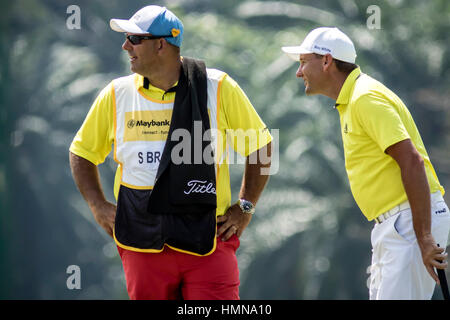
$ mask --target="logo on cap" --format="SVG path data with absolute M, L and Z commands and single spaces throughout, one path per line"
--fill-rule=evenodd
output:
M 180 33 L 180 30 L 175 28 L 174 27 L 171 31 L 173 37 L 177 37 Z
M 323 47 L 319 47 L 318 45 L 314 45 L 314 49 L 316 49 L 329 52 L 331 53 L 331 50 L 329 48 Z

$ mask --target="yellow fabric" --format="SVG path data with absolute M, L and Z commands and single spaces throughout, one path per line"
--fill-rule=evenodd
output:
M 228 142 L 241 155 L 246 156 L 263 147 L 272 140 L 272 137 L 247 97 L 237 83 L 230 76 L 225 75 L 219 84 L 218 93 L 217 122 L 222 138 L 221 150 L 218 150 L 218 156 L 227 155 Z M 111 83 L 102 90 L 94 102 L 84 122 L 75 137 L 70 147 L 70 151 L 77 155 L 86 159 L 96 165 L 102 164 L 111 151 L 114 140 L 114 89 Z M 231 204 L 231 195 L 228 162 L 222 161 L 218 169 L 216 185 L 217 201 L 217 215 L 223 215 Z M 156 102 L 163 103 L 173 102 L 175 98 L 175 92 L 166 92 L 149 84 L 149 89 L 143 88 L 143 76 L 136 76 L 136 85 L 140 93 L 148 99 Z M 245 141 L 247 129 L 257 129 L 257 137 L 252 137 L 258 142 L 251 141 L 246 144 L 240 143 L 240 139 Z M 119 167 L 115 173 L 114 194 L 117 199 L 121 176 Z M 236 130 L 232 139 L 226 139 L 226 132 L 229 128 Z
M 381 83 L 363 73 L 358 67 L 350 73 L 341 90 L 336 103 L 340 115 L 341 127 L 345 158 L 345 164 L 353 196 L 361 210 L 368 220 L 372 220 L 383 213 L 408 199 L 402 183 L 400 168 L 394 159 L 385 153 L 386 148 L 405 139 L 410 139 L 422 157 L 425 163 L 425 168 L 431 193 L 440 190 L 443 195 L 445 190 L 440 184 L 415 123 L 409 111 L 399 97 Z

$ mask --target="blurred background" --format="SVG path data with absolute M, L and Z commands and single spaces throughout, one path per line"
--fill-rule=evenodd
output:
M 337 26 L 353 39 L 358 53 L 357 62 L 364 72 L 383 82 L 402 98 L 414 117 L 442 185 L 450 189 L 450 31 L 450 2 L 446 0 L 357 0 L 291 1 L 197 0 L 145 1 L 17 0 L 0 2 L 0 299 L 128 299 L 121 262 L 113 242 L 97 224 L 72 180 L 68 159 L 68 148 L 97 94 L 113 79 L 130 73 L 127 55 L 121 48 L 124 36 L 109 29 L 109 18 L 129 18 L 141 7 L 151 4 L 165 5 L 179 16 L 185 27 L 182 55 L 204 59 L 208 66 L 225 71 L 240 84 L 269 128 L 279 130 L 279 171 L 271 177 L 258 205 L 257 212 L 242 238 L 238 254 L 241 282 L 241 299 L 368 299 L 367 272 L 371 257 L 370 234 L 373 224 L 365 219 L 352 198 L 345 172 L 338 112 L 333 109 L 334 101 L 325 97 L 305 97 L 302 81 L 295 78 L 298 65 L 281 53 L 280 46 L 298 45 L 310 29 L 320 26 Z M 110 201 L 114 201 L 112 189 L 116 164 L 110 155 L 100 169 L 105 194 Z M 78 265 L 81 271 L 81 289 L 69 290 L 66 285 L 69 265 Z M 231 165 L 232 199 L 237 199 L 243 165 Z M 74 22 L 73 11 L 66 11 L 71 4 L 80 8 L 80 28 L 70 29 Z M 433 299 L 443 299 L 437 287 Z M 444 197 L 450 203 L 450 192 Z

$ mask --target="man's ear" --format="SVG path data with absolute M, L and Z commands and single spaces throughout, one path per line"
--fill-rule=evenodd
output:
M 327 54 L 323 56 L 323 62 L 322 60 L 323 66 L 323 71 L 328 71 L 332 64 L 333 60 L 331 54 Z
M 158 42 L 158 50 L 161 50 L 168 44 L 164 41 L 167 41 L 163 38 L 160 38 Z

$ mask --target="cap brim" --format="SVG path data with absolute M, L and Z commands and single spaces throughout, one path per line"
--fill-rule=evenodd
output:
M 305 54 L 314 53 L 311 51 L 306 49 L 301 46 L 286 46 L 281 48 L 283 52 L 287 54 L 287 56 L 294 60 L 295 61 L 299 61 L 300 57 L 300 54 Z
M 111 29 L 117 32 L 125 32 L 137 34 L 147 34 L 148 32 L 140 28 L 134 23 L 128 20 L 120 19 L 111 19 L 110 21 L 110 25 Z

